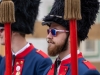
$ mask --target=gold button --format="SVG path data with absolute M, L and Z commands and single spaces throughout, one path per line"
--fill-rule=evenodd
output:
M 20 72 L 16 72 L 16 75 L 20 75 Z
M 65 73 L 67 71 L 66 67 L 65 69 Z
M 20 64 L 23 64 L 23 61 L 21 61 Z
M 16 65 L 20 64 L 18 63 L 20 62 L 16 62 Z

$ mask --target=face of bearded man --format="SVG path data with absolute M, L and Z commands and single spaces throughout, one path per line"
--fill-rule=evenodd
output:
M 51 32 L 47 35 L 48 49 L 48 54 L 51 56 L 55 56 L 62 52 L 63 47 L 66 47 L 64 48 L 65 50 L 68 46 L 68 43 L 64 46 L 67 36 L 67 33 L 57 32 L 57 35 L 55 36 L 52 35 Z M 50 29 L 54 29 L 52 28 L 59 30 L 64 30 L 66 29 L 62 26 L 58 24 L 53 23 L 53 25 L 52 23 Z M 64 50 L 63 49 L 63 51 L 64 51 Z
M 63 46 L 64 48 L 65 41 L 63 41 L 63 42 L 59 44 L 54 42 L 50 40 L 47 42 L 49 43 L 48 48 L 48 54 L 51 56 L 55 56 L 59 54 L 61 51 L 62 53 Z

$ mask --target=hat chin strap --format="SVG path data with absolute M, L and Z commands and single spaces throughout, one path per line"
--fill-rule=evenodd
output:
M 66 49 L 65 50 L 66 46 L 67 42 L 68 44 L 69 33 L 68 34 L 68 35 L 66 39 L 63 47 L 62 48 L 61 52 L 65 51 Z

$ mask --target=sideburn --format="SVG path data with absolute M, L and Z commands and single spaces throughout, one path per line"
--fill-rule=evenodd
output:
M 65 43 L 61 45 L 57 46 L 56 44 L 55 47 L 51 48 L 50 47 L 49 45 L 48 50 L 48 54 L 51 56 L 55 56 L 64 51 L 68 48 L 68 43 L 69 33 L 65 40 Z
M 65 51 L 68 47 L 68 44 L 69 32 L 68 35 L 62 48 L 60 53 Z

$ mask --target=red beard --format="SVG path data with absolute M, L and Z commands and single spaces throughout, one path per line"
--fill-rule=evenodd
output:
M 59 54 L 62 50 L 62 48 L 64 44 L 58 45 L 54 42 L 51 40 L 46 41 L 49 43 L 48 48 L 48 54 L 51 56 L 55 56 Z

